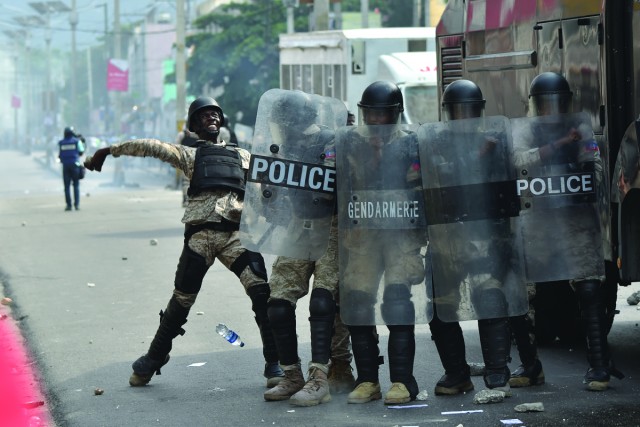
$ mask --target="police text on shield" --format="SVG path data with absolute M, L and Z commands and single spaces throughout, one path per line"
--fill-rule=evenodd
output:
M 335 193 L 335 177 L 336 173 L 335 168 L 328 167 L 323 165 L 312 164 L 288 160 L 256 155 L 252 155 L 248 175 L 248 180 L 254 182 L 265 184 L 303 189 L 316 192 L 329 193 Z
M 589 194 L 595 192 L 594 183 L 594 177 L 593 173 L 583 173 L 581 174 L 576 174 L 534 178 L 517 180 L 517 194 L 519 197 L 524 195 L 537 197 L 571 195 L 574 194 Z

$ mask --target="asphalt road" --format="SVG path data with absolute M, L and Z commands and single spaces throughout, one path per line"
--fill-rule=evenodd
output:
M 187 334 L 175 340 L 170 363 L 143 389 L 128 386 L 132 362 L 145 352 L 156 329 L 159 310 L 164 308 L 171 294 L 175 270 L 182 245 L 181 193 L 164 187 L 171 182 L 170 171 L 151 160 L 131 159 L 125 173 L 127 187 L 112 186 L 114 159 L 108 158 L 103 174 L 89 173 L 82 185 L 81 211 L 64 212 L 64 201 L 60 171 L 43 167 L 41 153 L 26 154 L 0 149 L 0 294 L 13 298 L 12 313 L 20 326 L 43 378 L 42 385 L 56 426 L 288 426 L 502 426 L 505 420 L 517 419 L 527 426 L 640 426 L 640 311 L 626 303 L 626 297 L 638 289 L 637 283 L 619 291 L 618 314 L 609 338 L 617 367 L 627 375 L 623 381 L 612 379 L 611 389 L 603 393 L 586 392 L 581 380 L 587 367 L 584 349 L 559 344 L 539 349 L 548 383 L 528 389 L 514 389 L 512 397 L 499 404 L 473 405 L 473 395 L 483 388 L 482 377 L 474 377 L 475 391 L 461 396 L 435 397 L 432 390 L 443 371 L 427 325 L 418 325 L 415 373 L 421 390 L 427 390 L 428 398 L 403 409 L 389 409 L 379 401 L 361 405 L 347 405 L 345 395 L 334 395 L 332 402 L 309 408 L 296 408 L 285 402 L 265 402 L 262 397 L 265 385 L 259 335 L 248 300 L 235 276 L 217 263 L 210 271 L 185 327 Z M 298 306 L 298 331 L 301 357 L 304 364 L 310 359 L 307 297 Z M 481 362 L 476 322 L 463 322 L 469 362 Z M 214 332 L 216 323 L 223 322 L 240 334 L 246 345 L 242 348 L 231 346 Z M 529 402 L 543 402 L 545 412 L 515 413 L 514 406 Z M 387 365 L 382 365 L 380 375 L 383 391 L 390 387 Z M 386 349 L 387 329 L 378 326 L 382 349 Z M 479 411 L 483 411 L 445 416 L 442 411 Z M 517 351 L 512 348 L 512 369 L 517 366 Z M 105 391 L 101 396 L 94 393 L 96 387 Z

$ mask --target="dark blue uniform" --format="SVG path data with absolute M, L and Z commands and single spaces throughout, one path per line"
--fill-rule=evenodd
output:
M 81 163 L 79 158 L 84 152 L 85 147 L 81 140 L 73 136 L 68 136 L 58 142 L 59 152 L 59 158 L 62 165 L 64 186 L 66 205 L 66 210 L 71 210 L 72 206 L 72 202 L 70 192 L 70 186 L 73 182 L 74 192 L 74 206 L 77 211 L 79 209 L 80 195 L 79 184 Z

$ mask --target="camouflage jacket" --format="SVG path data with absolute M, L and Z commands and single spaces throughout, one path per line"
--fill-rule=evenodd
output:
M 220 222 L 222 218 L 234 222 L 239 223 L 243 205 L 243 196 L 228 190 L 221 189 L 212 191 L 205 191 L 190 197 L 181 222 L 188 224 L 199 224 L 207 222 Z M 196 148 L 162 142 L 155 139 L 137 139 L 111 145 L 111 153 L 115 158 L 124 155 L 139 157 L 153 157 L 170 164 L 184 173 L 188 179 L 191 179 L 194 171 L 194 164 L 196 152 Z M 250 154 L 247 150 L 236 147 L 242 162 L 242 167 L 246 172 L 249 166 Z M 223 140 L 217 144 L 226 145 Z

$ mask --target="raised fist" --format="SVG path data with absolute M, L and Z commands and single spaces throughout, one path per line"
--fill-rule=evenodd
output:
M 90 156 L 85 160 L 84 165 L 88 170 L 95 171 L 93 170 L 100 172 L 107 155 L 111 154 L 111 150 L 109 146 L 105 148 L 102 148 L 96 151 L 93 156 Z

